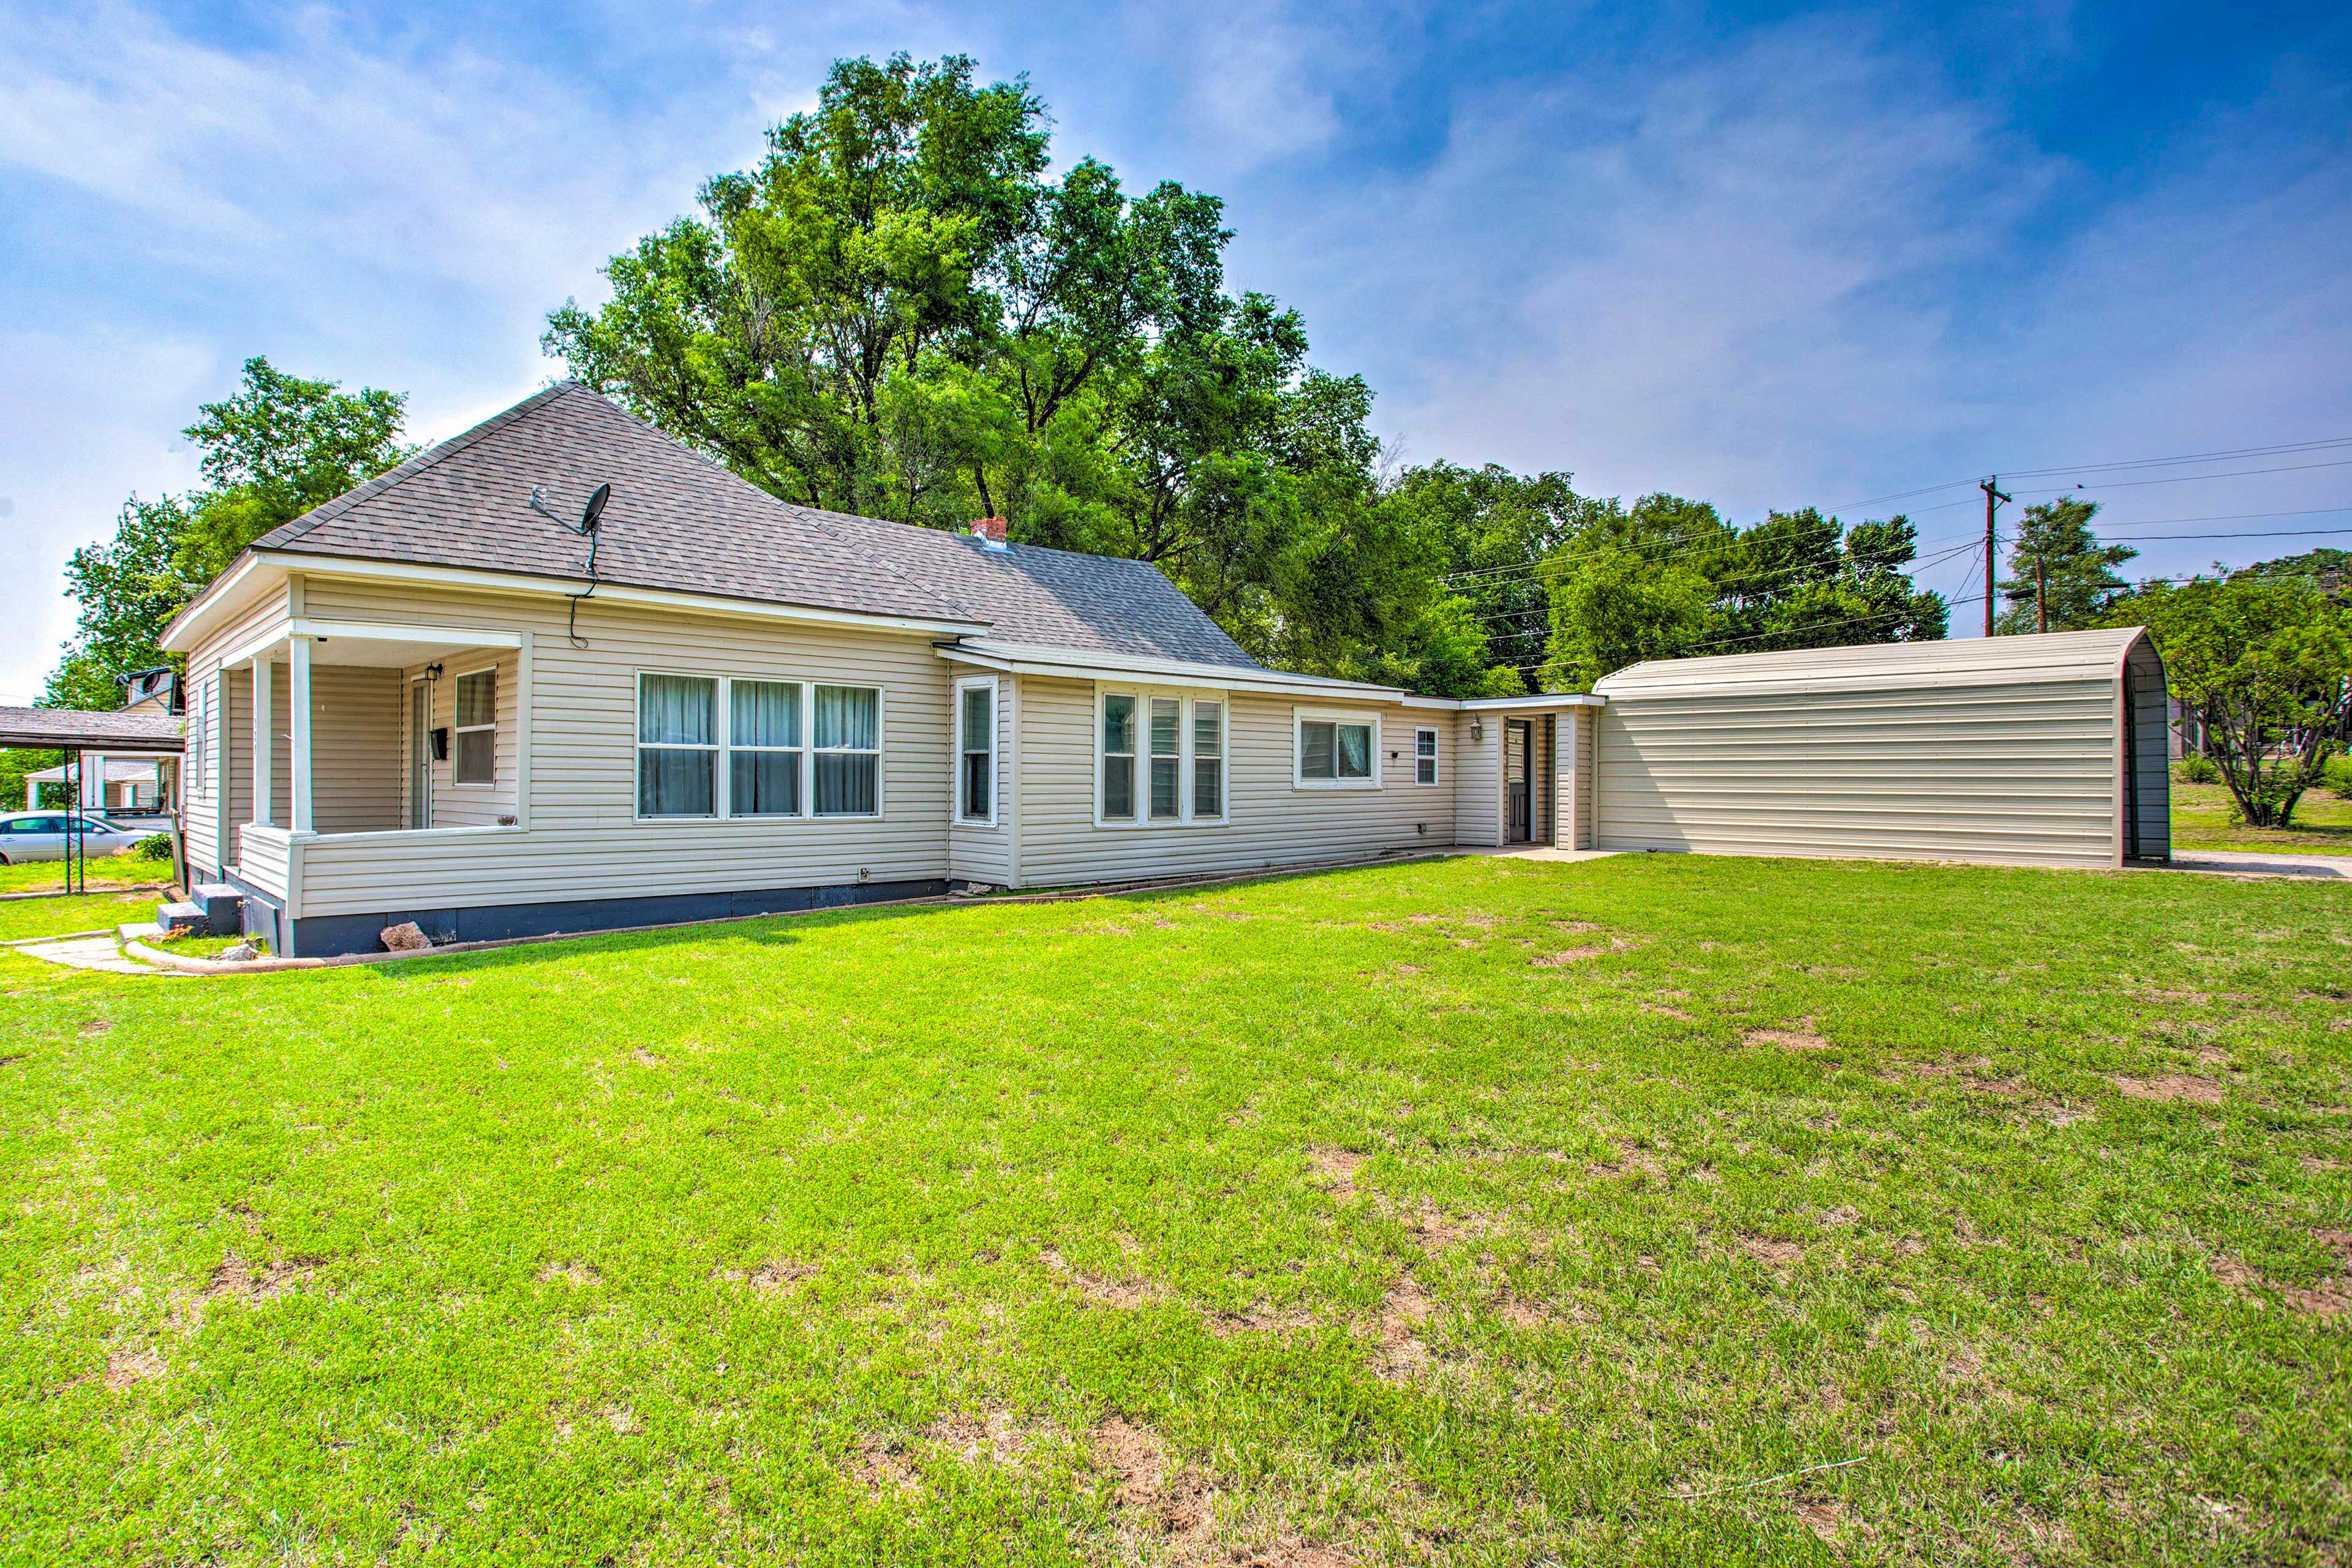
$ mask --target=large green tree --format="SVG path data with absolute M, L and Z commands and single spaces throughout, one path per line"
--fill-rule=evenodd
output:
M 1005 515 L 1016 541 L 1153 560 L 1254 653 L 1334 669 L 1395 645 L 1429 608 L 1423 552 L 1379 507 L 1365 384 L 1312 368 L 1303 321 L 1265 297 L 1226 289 L 1222 204 L 1171 182 L 1131 196 L 1107 165 L 1088 157 L 1050 178 L 1046 109 L 1023 80 L 982 85 L 962 56 L 919 64 L 901 56 L 836 62 L 814 108 L 776 126 L 759 166 L 707 183 L 698 216 L 680 218 L 608 263 L 612 300 L 593 310 L 572 301 L 551 313 L 545 343 L 577 376 L 787 500 L 917 523 L 958 528 L 984 514 Z
M 1939 638 L 1948 631 L 1948 610 L 1940 595 L 1919 589 L 1904 570 L 1916 557 L 1916 530 L 1902 517 L 1846 526 L 1811 508 L 1777 513 L 1744 531 L 1727 522 L 1708 503 L 1650 494 L 1627 508 L 1613 500 L 1584 503 L 1578 511 L 1581 525 L 1544 563 L 1552 621 L 1545 689 L 1582 691 L 1613 670 L 1643 659 Z
M 400 441 L 405 397 L 371 388 L 346 394 L 334 383 L 291 376 L 257 356 L 243 365 L 240 390 L 221 401 L 199 405 L 197 420 L 181 433 L 198 448 L 206 488 L 150 500 L 130 497 L 118 515 L 111 538 L 76 550 L 66 568 L 67 594 L 78 605 L 77 632 L 47 681 L 42 700 L 47 706 L 110 710 L 121 702 L 118 676 L 171 661 L 158 645 L 168 621 L 258 536 L 399 463 L 416 449 Z
M 1995 622 L 2000 634 L 2076 630 L 2102 624 L 2105 607 L 2130 587 L 2114 570 L 2139 553 L 2126 545 L 2101 543 L 2090 528 L 2100 503 L 2069 497 L 2027 507 L 2011 549 L 2009 577 L 1998 583 L 1999 593 L 2008 603 Z
M 2352 616 L 2321 591 L 2304 581 L 2242 574 L 2226 578 L 2197 577 L 2181 585 L 2155 580 L 2108 605 L 2105 624 L 2147 626 L 2164 658 L 2169 692 L 2202 722 L 2212 756 L 2245 824 L 2259 828 L 2287 828 L 2302 795 L 2315 783 L 2336 747 L 2352 698 Z
M 1425 540 L 1438 563 L 1446 596 L 1461 607 L 1445 611 L 1442 624 L 1475 627 L 1486 637 L 1485 661 L 1516 676 L 1516 685 L 1497 672 L 1481 676 L 1482 694 L 1509 694 L 1535 688 L 1542 677 L 1550 633 L 1549 595 L 1541 563 L 1571 535 L 1587 508 L 1565 472 L 1521 476 L 1493 464 L 1475 469 L 1439 461 L 1404 470 L 1387 488 L 1381 501 L 1402 530 Z

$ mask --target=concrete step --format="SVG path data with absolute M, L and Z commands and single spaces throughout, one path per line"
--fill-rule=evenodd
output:
M 206 907 L 193 901 L 163 902 L 157 906 L 157 924 L 166 931 L 184 930 L 209 931 L 210 919 Z
M 243 928 L 242 903 L 244 895 L 234 886 L 224 883 L 199 884 L 191 889 L 191 901 L 204 910 L 206 934 L 224 936 L 239 934 Z
M 163 937 L 166 928 L 160 924 L 152 922 L 124 922 L 117 928 L 117 938 L 123 942 L 152 942 Z

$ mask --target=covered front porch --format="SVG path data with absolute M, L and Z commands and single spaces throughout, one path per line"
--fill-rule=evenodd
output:
M 218 834 L 222 876 L 268 910 L 256 930 L 266 933 L 299 913 L 306 867 L 377 845 L 429 837 L 520 830 L 527 823 L 529 649 L 524 634 L 482 628 L 318 622 L 297 618 L 221 664 L 219 712 L 206 717 L 216 743 Z

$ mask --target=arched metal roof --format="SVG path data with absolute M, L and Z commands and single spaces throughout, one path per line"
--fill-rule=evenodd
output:
M 2133 646 L 2147 639 L 2144 628 L 2128 628 L 1886 644 L 1644 661 L 1606 676 L 1592 689 L 1613 702 L 1634 699 L 1803 691 L 1819 692 L 1997 686 L 2116 678 Z

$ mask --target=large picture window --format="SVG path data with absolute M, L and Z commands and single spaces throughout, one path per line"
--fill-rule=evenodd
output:
M 973 825 L 993 822 L 996 729 L 994 681 L 976 679 L 959 683 L 958 721 L 959 725 L 957 788 L 959 819 Z
M 718 751 L 718 680 L 714 678 L 646 673 L 639 676 L 638 713 L 638 812 L 643 816 L 708 816 L 715 814 L 715 777 Z
M 735 816 L 794 816 L 801 815 L 803 688 L 798 682 L 733 679 L 730 683 L 730 812 Z
M 455 707 L 453 781 L 459 785 L 488 785 L 495 783 L 497 702 L 498 676 L 495 668 L 460 675 L 455 682 Z
M 1301 714 L 1297 719 L 1297 783 L 1303 786 L 1347 787 L 1378 787 L 1373 763 L 1378 746 L 1378 720 Z
M 814 814 L 821 816 L 871 816 L 879 812 L 880 775 L 880 691 L 871 688 L 820 685 L 814 687 Z
M 1136 697 L 1127 694 L 1108 694 L 1102 699 L 1101 815 L 1105 820 L 1132 821 L 1136 815 L 1135 795 Z

